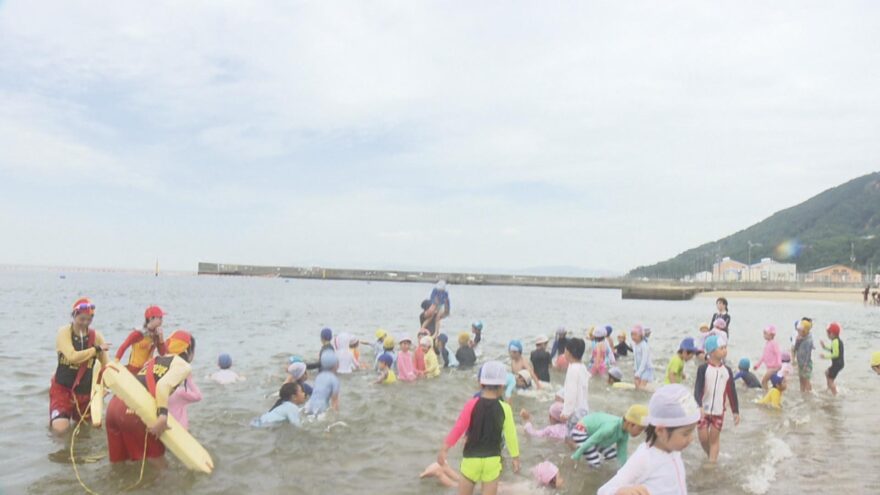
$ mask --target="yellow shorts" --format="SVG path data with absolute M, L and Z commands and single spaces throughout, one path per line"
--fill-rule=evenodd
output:
M 502 464 L 500 455 L 495 457 L 477 458 L 463 458 L 461 462 L 461 472 L 463 476 L 473 483 L 490 482 L 497 480 L 500 476 L 502 471 Z

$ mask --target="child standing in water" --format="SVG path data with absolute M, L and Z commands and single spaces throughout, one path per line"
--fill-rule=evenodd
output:
M 700 419 L 700 410 L 686 388 L 678 384 L 664 385 L 654 393 L 649 403 L 648 425 L 646 429 L 646 442 L 641 445 L 614 477 L 597 491 L 597 495 L 687 495 L 687 488 L 685 467 L 680 453 L 691 443 L 695 426 Z
M 550 382 L 550 372 L 551 358 L 550 354 L 546 349 L 546 345 L 549 340 L 545 335 L 539 335 L 535 341 L 536 349 L 530 353 L 530 360 L 536 376 L 537 376 L 540 381 L 548 383 Z
M 738 364 L 738 371 L 734 377 L 734 381 L 742 379 L 745 384 L 748 388 L 762 388 L 761 384 L 757 377 L 749 371 L 751 367 L 749 358 L 741 358 Z
M 190 404 L 201 401 L 203 397 L 192 376 L 188 376 L 185 380 L 182 385 L 177 387 L 174 392 L 169 396 L 168 405 L 169 412 L 178 422 L 184 429 L 188 429 L 188 414 L 187 409 Z
M 842 341 L 839 337 L 841 330 L 840 324 L 833 322 L 828 325 L 826 330 L 828 337 L 831 341 L 830 345 L 826 345 L 825 341 L 820 341 L 823 349 L 828 352 L 823 353 L 823 357 L 831 360 L 831 365 L 826 371 L 826 380 L 829 389 L 833 395 L 837 395 L 837 389 L 835 381 L 839 373 L 844 367 L 844 346 Z
M 812 354 L 814 347 L 813 340 L 810 332 L 812 327 L 812 320 L 804 318 L 799 321 L 797 326 L 798 334 L 794 344 L 794 356 L 796 361 L 801 393 L 807 393 L 812 391 L 811 380 L 813 368 Z
M 676 354 L 672 358 L 667 366 L 665 384 L 682 383 L 685 379 L 684 370 L 685 363 L 693 358 L 697 349 L 692 338 L 688 337 L 683 339 Z
M 566 438 L 570 439 L 572 431 L 580 419 L 589 412 L 588 396 L 589 392 L 589 374 L 582 360 L 585 349 L 585 342 L 581 339 L 573 338 L 567 340 L 564 356 L 568 364 L 563 390 L 563 410 L 561 419 L 567 423 L 568 434 Z
M 763 332 L 766 342 L 761 359 L 754 365 L 754 370 L 758 370 L 762 364 L 766 365 L 767 370 L 761 381 L 762 388 L 767 389 L 770 378 L 780 370 L 782 365 L 781 360 L 781 354 L 779 346 L 775 340 L 776 332 L 776 327 L 770 324 Z
M 338 412 L 339 408 L 339 400 L 340 384 L 339 379 L 336 374 L 336 370 L 338 366 L 338 360 L 334 352 L 326 352 L 321 355 L 321 370 L 316 377 L 312 394 L 305 406 L 304 411 L 310 415 L 317 415 L 326 411 L 330 408 Z
M 476 362 L 476 354 L 470 342 L 470 334 L 466 332 L 459 333 L 458 339 L 459 347 L 455 354 L 460 369 L 465 369 L 474 366 Z
M 514 473 L 520 470 L 518 438 L 512 412 L 509 405 L 500 399 L 507 374 L 504 365 L 496 361 L 490 361 L 483 366 L 480 374 L 481 394 L 467 402 L 461 412 L 455 425 L 448 435 L 437 457 L 437 462 L 441 467 L 446 465 L 448 451 L 464 434 L 467 438 L 461 464 L 461 473 L 463 478 L 459 484 L 459 495 L 472 495 L 476 484 L 482 484 L 482 494 L 493 495 L 497 492 L 499 478 L 502 471 L 501 453 L 502 445 L 502 436 L 512 459 Z
M 592 376 L 602 375 L 606 374 L 609 367 L 614 365 L 613 350 L 606 340 L 607 332 L 605 328 L 600 327 L 593 331 L 593 343 L 591 357 L 591 367 L 590 371 Z
M 631 336 L 633 340 L 634 358 L 634 384 L 637 389 L 644 389 L 653 379 L 653 369 L 651 361 L 650 350 L 647 342 L 644 337 L 644 331 L 642 325 L 636 325 L 631 332 Z
M 380 384 L 391 384 L 397 381 L 395 373 L 391 368 L 394 359 L 388 354 L 383 354 L 379 356 L 379 376 L 375 383 Z
M 398 379 L 406 382 L 415 381 L 418 375 L 415 367 L 413 354 L 410 350 L 411 344 L 411 339 L 408 337 L 401 337 L 399 341 L 400 349 L 397 358 L 397 367 Z
M 720 435 L 723 425 L 726 406 L 728 402 L 733 413 L 735 426 L 739 424 L 740 420 L 737 396 L 732 371 L 723 362 L 727 355 L 727 343 L 725 337 L 713 335 L 706 340 L 705 347 L 708 358 L 707 362 L 699 367 L 696 380 L 694 396 L 697 402 L 701 407 L 701 416 L 698 427 L 700 442 L 711 463 L 717 463 L 720 448 Z
M 772 376 L 770 381 L 772 386 L 765 396 L 759 401 L 757 403 L 777 409 L 781 409 L 782 394 L 786 388 L 785 380 L 779 373 Z
M 621 332 L 618 336 L 618 343 L 615 349 L 615 354 L 617 358 L 623 357 L 627 357 L 629 352 L 633 352 L 633 349 L 627 344 L 626 340 L 626 336 L 625 332 Z

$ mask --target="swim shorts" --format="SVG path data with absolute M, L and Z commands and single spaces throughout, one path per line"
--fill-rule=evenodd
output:
M 706 415 L 699 421 L 698 426 L 699 429 L 707 428 L 711 427 L 716 429 L 720 432 L 722 430 L 724 419 L 724 414 L 720 415 Z
M 813 370 L 813 364 L 811 360 L 806 363 L 802 363 L 798 360 L 798 373 L 800 378 L 805 379 L 811 379 Z
M 73 394 L 70 389 L 56 383 L 54 377 L 52 377 L 49 394 L 50 398 L 50 422 L 58 418 L 66 418 L 77 422 L 80 418 L 80 412 L 88 417 L 89 411 L 90 396 L 87 394 Z
M 836 378 L 839 373 L 843 368 L 843 366 L 839 366 L 832 364 L 832 366 L 827 369 L 826 374 L 827 377 L 833 380 L 836 379 Z
M 463 476 L 473 483 L 491 482 L 496 480 L 500 477 L 502 470 L 501 456 L 494 456 L 483 458 L 463 458 L 461 462 L 461 472 Z
M 109 461 L 113 463 L 131 460 L 140 461 L 145 457 L 150 458 L 162 457 L 165 452 L 165 447 L 160 440 L 151 434 L 147 434 L 146 427 L 142 420 L 132 411 L 128 409 L 126 405 L 118 396 L 114 396 L 108 406 L 105 421 L 105 428 L 107 433 Z

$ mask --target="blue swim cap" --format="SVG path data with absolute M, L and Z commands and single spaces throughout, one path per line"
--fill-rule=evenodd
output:
M 325 341 L 329 341 L 332 340 L 333 333 L 331 328 L 323 328 L 321 331 L 321 339 Z
M 694 339 L 690 337 L 687 337 L 681 341 L 679 349 L 685 351 L 689 352 L 694 353 L 698 350 L 695 346 Z
M 750 367 L 750 362 L 749 358 L 743 358 L 741 359 L 740 359 L 738 364 L 738 368 L 744 370 L 748 370 Z
M 378 361 L 383 363 L 390 367 L 393 363 L 393 358 L 390 354 L 386 353 L 384 353 L 379 356 Z
M 611 325 L 606 325 L 605 327 L 606 333 L 607 331 L 607 336 L 610 336 L 612 333 L 613 329 Z
M 441 342 L 445 345 L 448 341 L 448 337 L 446 334 L 442 333 L 440 334 L 439 334 L 437 338 Z
M 523 347 L 522 343 L 518 340 L 511 340 L 509 344 L 509 350 L 511 351 L 515 351 L 521 353 L 522 353 L 523 349 Z
M 704 347 L 706 354 L 709 354 L 718 349 L 719 345 L 718 339 L 716 335 L 712 335 L 705 340 Z
M 232 363 L 232 359 L 230 355 L 226 353 L 221 353 L 218 358 L 218 364 L 221 369 L 227 369 L 231 367 Z
M 321 371 L 327 371 L 331 370 L 338 365 L 338 359 L 335 352 L 329 350 L 322 353 L 320 360 L 320 365 Z
M 479 320 L 472 323 L 472 327 L 477 329 L 478 330 L 482 330 L 483 328 L 483 322 Z
M 303 358 L 301 356 L 297 355 L 293 355 L 289 357 L 289 364 L 293 364 L 299 362 L 304 362 Z
M 781 382 L 782 383 L 784 378 L 778 374 L 773 374 L 770 379 L 770 381 L 774 387 L 778 386 Z

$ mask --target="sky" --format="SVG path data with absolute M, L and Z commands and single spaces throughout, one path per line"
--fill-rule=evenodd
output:
M 355 267 L 506 269 L 563 265 L 624 272 L 728 235 L 840 183 L 880 168 L 880 5 L 876 2 L 745 1 L 741 2 L 392 2 L 80 1 L 0 0 L 0 263 L 151 269 L 157 258 L 166 269 L 195 270 L 198 262 Z

